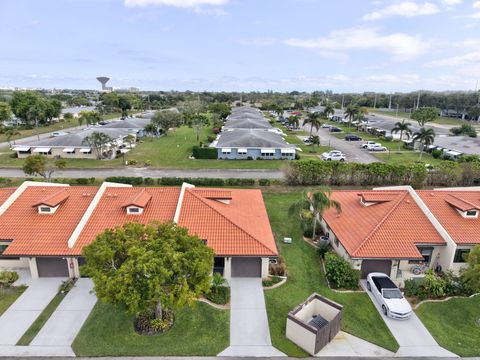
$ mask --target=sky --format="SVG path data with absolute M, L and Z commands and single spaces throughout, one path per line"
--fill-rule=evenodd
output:
M 116 88 L 137 87 L 143 90 L 242 91 L 309 91 L 330 89 L 337 92 L 441 90 L 474 90 L 480 77 L 480 0 L 338 0 L 334 1 L 318 0 L 0 0 L 0 87 L 98 89 L 97 75 L 111 77 L 109 85 Z

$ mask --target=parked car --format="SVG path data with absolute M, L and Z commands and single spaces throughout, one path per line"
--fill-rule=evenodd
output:
M 324 152 L 321 157 L 322 157 L 322 160 L 329 161 L 337 161 L 344 162 L 346 159 L 345 155 L 341 152 L 336 150 L 333 150 L 329 152 Z
M 321 128 L 322 127 L 323 128 L 330 128 L 332 125 L 326 123 L 322 124 Z
M 408 319 L 412 313 L 412 308 L 400 290 L 386 274 L 378 272 L 374 272 L 367 275 L 367 288 L 372 294 L 381 307 L 383 313 L 387 316 L 396 319 Z
M 306 144 L 311 144 L 312 140 L 311 137 L 306 137 L 308 138 L 303 139 L 303 142 Z
M 330 132 L 339 132 L 343 131 L 341 129 L 337 127 L 331 126 L 329 129 Z
M 378 144 L 374 144 L 372 145 L 367 145 L 367 148 L 366 148 L 368 151 L 381 152 L 387 151 L 387 148 Z
M 58 137 L 63 136 L 68 134 L 67 132 L 59 131 L 55 132 L 52 132 L 51 136 L 54 137 Z
M 352 134 L 349 134 L 345 136 L 345 140 L 348 141 L 361 141 L 362 139 L 362 138 L 356 135 Z
M 368 147 L 366 146 L 372 145 L 376 145 L 374 144 L 381 146 L 381 144 L 379 143 L 374 142 L 376 141 L 366 141 L 360 145 L 362 149 L 363 148 L 365 149 Z

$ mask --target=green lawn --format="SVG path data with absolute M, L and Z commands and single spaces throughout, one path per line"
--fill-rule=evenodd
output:
M 423 323 L 441 346 L 457 354 L 462 357 L 475 357 L 480 356 L 480 295 L 472 298 L 457 298 L 442 302 L 431 302 L 422 304 L 416 311 Z
M 308 355 L 285 337 L 285 330 L 287 313 L 303 301 L 315 291 L 343 305 L 344 309 L 344 316 L 342 322 L 342 329 L 347 332 L 395 352 L 399 347 L 366 293 L 337 293 L 332 291 L 327 287 L 317 254 L 312 246 L 303 241 L 301 232 L 297 219 L 288 217 L 288 209 L 291 203 L 299 198 L 300 191 L 286 193 L 263 193 L 274 233 L 281 254 L 285 259 L 288 271 L 288 280 L 286 284 L 278 288 L 265 291 L 266 302 L 273 345 L 289 356 L 304 357 Z M 286 236 L 293 237 L 293 244 L 284 244 L 279 240 Z
M 19 340 L 16 345 L 21 345 L 28 346 L 48 320 L 53 313 L 64 298 L 67 294 L 58 293 L 41 313 Z
M 229 346 L 229 311 L 215 309 L 208 305 L 197 301 L 192 308 L 185 308 L 176 312 L 174 326 L 165 333 L 152 336 L 143 336 L 136 333 L 133 327 L 133 319 L 122 310 L 105 303 L 98 301 L 72 346 L 77 356 L 188 356 L 192 355 L 203 356 L 214 356 Z
M 406 112 L 399 111 L 397 116 L 395 111 L 391 112 L 387 111 L 369 108 L 369 112 L 372 113 L 376 113 L 396 117 L 400 120 L 404 119 L 409 120 L 410 120 L 410 113 Z M 464 120 L 454 118 L 444 117 L 438 117 L 436 121 L 434 121 L 435 123 L 445 125 L 450 125 L 459 126 L 465 123 L 469 122 Z
M 0 316 L 4 313 L 17 298 L 25 291 L 26 287 L 27 286 L 18 286 L 20 287 L 0 288 Z

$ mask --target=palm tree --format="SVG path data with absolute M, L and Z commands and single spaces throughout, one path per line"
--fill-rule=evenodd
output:
M 331 115 L 335 114 L 335 108 L 332 102 L 327 102 L 324 107 L 323 114 L 325 118 L 328 118 L 329 115 Z
M 303 126 L 305 126 L 307 124 L 311 125 L 310 126 L 310 137 L 312 136 L 313 128 L 314 128 L 318 131 L 322 124 L 321 118 L 320 117 L 320 113 L 316 112 L 312 113 L 311 112 L 303 122 Z
M 311 137 L 311 142 L 313 149 L 314 152 L 316 150 L 314 150 L 316 145 L 320 146 L 320 139 L 318 135 L 315 135 Z
M 299 126 L 299 117 L 297 116 L 290 116 L 288 119 L 288 124 L 295 128 L 298 128 Z
M 353 104 L 349 104 L 344 112 L 345 117 L 349 119 L 349 129 L 350 131 L 351 124 L 357 117 L 359 113 L 359 108 L 358 106 Z
M 435 136 L 435 134 L 434 130 L 430 128 L 426 129 L 422 127 L 419 131 L 413 134 L 413 140 L 415 141 L 419 141 L 420 143 L 420 160 L 422 157 L 423 151 L 425 146 L 427 146 L 433 144 Z
M 339 214 L 341 211 L 341 205 L 338 201 L 331 199 L 331 190 L 327 187 L 320 187 L 320 189 L 316 191 L 311 191 L 307 190 L 302 193 L 302 198 L 291 205 L 289 209 L 289 216 L 297 214 L 302 221 L 308 220 L 312 219 L 313 231 L 313 236 L 315 238 L 317 221 L 322 217 L 325 211 L 334 207 Z
M 410 138 L 412 134 L 412 130 L 410 128 L 411 124 L 409 122 L 405 122 L 405 120 L 402 120 L 402 122 L 396 122 L 394 127 L 391 131 L 391 134 L 400 132 L 400 140 L 398 148 L 398 151 L 400 151 L 400 145 L 403 138 L 403 137 L 404 132 L 407 136 L 407 139 L 411 139 Z

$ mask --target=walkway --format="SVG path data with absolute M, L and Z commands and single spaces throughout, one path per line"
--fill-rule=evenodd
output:
M 93 283 L 91 279 L 83 278 L 79 278 L 72 289 L 65 297 L 46 323 L 31 343 L 30 346 L 70 346 L 79 332 L 94 306 L 97 300 L 95 295 L 92 293 L 93 287 Z
M 361 284 L 367 293 L 376 307 L 386 324 L 397 341 L 400 347 L 395 356 L 400 357 L 414 356 L 415 357 L 458 357 L 457 355 L 439 346 L 435 340 L 414 312 L 410 319 L 401 321 L 390 318 L 384 315 L 377 301 L 373 298 L 373 294 L 366 289 L 366 281 L 362 279 Z
M 6 310 L 0 318 L 0 345 L 15 345 L 36 319 L 57 293 L 59 287 L 63 278 L 40 278 L 28 281 L 28 287 L 24 293 Z
M 353 357 L 393 357 L 394 353 L 390 351 L 364 340 L 342 331 L 340 331 L 330 343 L 329 343 L 314 356 L 319 357 L 346 357 L 344 356 Z
M 126 167 L 126 168 L 71 169 L 67 169 L 56 171 L 53 175 L 54 178 L 88 178 L 92 177 L 101 178 L 105 178 L 111 176 L 123 176 L 146 177 L 154 178 L 169 177 L 209 178 L 248 178 L 259 179 L 263 178 L 274 179 L 283 179 L 284 175 L 281 170 L 255 169 L 202 169 L 198 170 L 190 169 L 171 169 Z M 25 175 L 22 169 L 10 168 L 0 168 L 0 177 L 16 177 L 23 178 Z
M 244 356 L 261 357 L 286 356 L 272 346 L 264 297 L 261 278 L 233 278 L 230 280 L 231 292 L 230 331 L 230 346 L 217 356 Z

